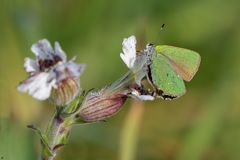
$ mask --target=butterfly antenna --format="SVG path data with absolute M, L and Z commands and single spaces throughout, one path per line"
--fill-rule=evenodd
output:
M 160 31 L 157 37 L 157 44 L 161 43 L 160 42 L 160 37 L 161 33 L 165 27 L 165 24 L 162 24 L 160 30 Z
M 161 32 L 164 28 L 165 24 L 162 24 L 161 29 L 160 27 Z

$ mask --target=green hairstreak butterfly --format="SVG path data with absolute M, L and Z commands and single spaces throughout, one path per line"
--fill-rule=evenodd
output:
M 150 44 L 146 47 L 145 51 L 149 57 L 148 73 L 147 77 L 149 82 L 151 83 L 154 88 L 154 94 L 163 98 L 164 99 L 172 99 L 177 98 L 183 95 L 186 91 L 184 81 L 190 81 L 193 77 L 197 71 L 200 64 L 201 59 L 200 55 L 196 52 L 191 50 L 165 45 L 161 45 L 155 46 Z

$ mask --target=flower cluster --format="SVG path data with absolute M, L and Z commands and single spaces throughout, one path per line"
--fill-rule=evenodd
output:
M 25 58 L 25 62 L 24 65 L 25 69 L 29 74 L 29 78 L 19 84 L 18 90 L 22 92 L 27 92 L 33 97 L 39 100 L 43 100 L 48 99 L 52 94 L 52 100 L 58 105 L 65 105 L 69 103 L 78 93 L 80 89 L 80 77 L 86 65 L 74 63 L 75 57 L 68 61 L 65 52 L 61 48 L 58 42 L 55 41 L 54 50 L 48 40 L 44 39 L 32 45 L 31 50 L 35 54 L 36 58 L 35 60 L 29 58 Z
M 53 159 L 56 155 L 57 150 L 66 144 L 66 143 L 72 124 L 81 123 L 89 123 L 103 120 L 114 115 L 118 112 L 129 97 L 141 100 L 153 100 L 161 96 L 164 99 L 171 99 L 179 97 L 185 93 L 185 88 L 183 80 L 190 81 L 196 72 L 200 63 L 200 56 L 196 53 L 192 51 L 164 45 L 157 48 L 153 44 L 149 44 L 141 51 L 136 50 L 137 41 L 134 35 L 124 39 L 122 43 L 122 53 L 120 53 L 120 57 L 129 69 L 121 78 L 97 91 L 94 89 L 87 91 L 81 90 L 80 83 L 80 77 L 85 68 L 85 64 L 79 64 L 75 63 L 75 57 L 67 61 L 67 57 L 57 41 L 53 48 L 47 39 L 43 39 L 32 45 L 31 50 L 35 54 L 36 59 L 25 58 L 24 66 L 26 71 L 30 76 L 18 85 L 17 89 L 22 92 L 26 92 L 36 99 L 41 100 L 49 99 L 57 106 L 54 114 L 44 134 L 34 126 L 28 126 L 40 134 L 42 145 L 42 159 Z M 182 58 L 188 58 L 188 63 L 184 64 L 187 60 L 182 61 Z M 175 55 L 175 50 L 179 51 L 179 55 Z M 161 68 L 162 72 L 158 72 Z M 147 88 L 148 85 L 152 88 Z
M 52 100 L 55 105 L 60 106 L 66 106 L 80 93 L 80 77 L 86 65 L 74 63 L 75 57 L 68 61 L 65 53 L 61 48 L 58 42 L 55 41 L 54 50 L 48 40 L 44 39 L 32 45 L 31 49 L 37 58 L 35 60 L 28 58 L 25 59 L 24 67 L 29 74 L 29 78 L 20 83 L 18 87 L 18 91 L 26 92 L 35 98 L 40 100 L 44 100 L 48 99 Z M 140 54 L 137 54 L 136 47 L 137 42 L 135 36 L 131 36 L 123 40 L 122 47 L 123 52 L 119 54 L 123 61 L 129 69 L 129 72 L 117 81 L 105 87 L 99 91 L 92 91 L 85 95 L 80 107 L 75 112 L 79 117 L 85 121 L 90 122 L 101 120 L 113 115 L 119 111 L 126 100 L 129 97 L 135 98 L 141 100 L 153 100 L 154 98 L 149 92 L 145 90 L 142 84 L 142 80 L 145 78 L 148 71 L 148 58 L 145 50 L 140 51 Z

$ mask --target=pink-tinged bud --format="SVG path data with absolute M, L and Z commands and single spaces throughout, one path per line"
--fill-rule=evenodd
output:
M 93 122 L 105 119 L 106 118 L 112 116 L 118 112 L 120 110 L 127 98 L 127 95 L 122 93 L 117 93 L 109 95 L 107 95 L 103 93 L 98 93 L 94 92 L 87 95 L 87 96 L 78 113 L 78 116 L 83 120 L 87 122 Z
M 52 89 L 51 99 L 55 105 L 56 104 L 58 106 L 65 105 L 71 102 L 77 95 L 79 93 L 80 87 L 79 83 L 77 79 L 72 77 L 70 77 L 61 81 L 57 84 L 57 88 Z

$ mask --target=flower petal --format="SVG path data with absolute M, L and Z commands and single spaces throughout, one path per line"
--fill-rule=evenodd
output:
M 66 54 L 62 49 L 59 43 L 57 42 L 56 41 L 54 46 L 55 50 L 55 54 L 61 58 L 63 62 L 66 62 L 67 58 Z
M 52 71 L 51 69 L 50 75 L 55 75 L 56 81 L 57 83 L 65 79 L 75 77 L 73 78 L 79 79 L 80 75 L 81 75 L 85 68 L 85 65 L 83 64 L 77 64 L 72 61 L 68 61 L 67 63 L 58 63 Z
M 75 77 L 79 77 L 83 72 L 85 69 L 86 65 L 84 64 L 78 64 L 71 61 L 70 61 L 66 64 L 68 68 L 71 73 L 71 75 Z
M 134 89 L 131 93 L 131 95 L 135 98 L 139 99 L 140 100 L 146 101 L 147 100 L 154 100 L 155 98 L 153 96 L 149 95 L 140 95 L 139 92 L 138 92 L 135 90 Z
M 22 92 L 27 92 L 33 97 L 40 100 L 44 100 L 50 97 L 52 87 L 55 85 L 55 79 L 49 80 L 49 73 L 43 72 L 36 74 L 31 76 L 26 80 L 21 83 L 18 87 L 17 89 Z
M 38 65 L 35 60 L 31 59 L 27 57 L 27 58 L 24 59 L 24 67 L 27 73 L 28 72 L 35 72 L 39 70 L 38 67 Z
M 133 68 L 136 57 L 136 40 L 135 36 L 129 36 L 131 37 L 127 38 L 124 39 L 122 44 L 123 46 L 122 51 L 123 49 L 123 53 L 120 54 L 120 56 L 124 62 L 128 67 L 128 68 L 132 69 Z
M 31 49 L 34 54 L 40 59 L 53 59 L 53 54 L 54 52 L 50 43 L 47 39 L 44 39 L 40 40 L 36 43 L 32 45 Z
M 138 96 L 139 99 L 143 101 L 150 100 L 151 100 L 151 101 L 155 99 L 153 96 L 149 95 L 142 95 Z
M 129 69 L 129 66 L 128 57 L 124 57 L 126 56 L 122 53 L 120 53 L 120 56 L 123 61 L 127 66 Z

